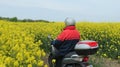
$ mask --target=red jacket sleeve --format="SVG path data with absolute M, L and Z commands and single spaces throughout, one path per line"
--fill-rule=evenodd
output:
M 57 40 L 64 41 L 66 34 L 66 32 L 64 31 L 62 32 L 58 35 Z

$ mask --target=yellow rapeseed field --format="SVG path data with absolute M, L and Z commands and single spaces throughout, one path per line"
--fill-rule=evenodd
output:
M 48 67 L 45 61 L 44 62 L 44 57 L 46 57 L 46 53 L 45 51 L 50 49 L 47 46 L 48 42 L 49 44 L 47 37 L 50 33 L 54 39 L 62 30 L 64 26 L 64 24 L 62 23 L 53 23 L 35 22 L 11 22 L 0 20 L 0 67 Z M 98 42 L 100 47 L 98 53 L 97 51 L 97 55 L 101 56 L 102 57 L 106 57 L 116 59 L 120 59 L 120 23 L 85 23 L 81 22 L 76 24 L 77 28 L 81 34 L 81 40 L 94 40 Z

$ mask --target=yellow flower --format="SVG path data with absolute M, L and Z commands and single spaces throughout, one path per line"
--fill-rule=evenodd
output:
M 18 67 L 19 65 L 18 61 L 15 61 L 14 64 L 15 67 Z
M 120 56 L 118 56 L 118 59 L 120 59 Z
M 46 54 L 45 52 L 42 52 L 42 55 L 43 57 L 47 55 Z
M 25 49 L 26 47 L 26 45 L 25 44 L 21 44 L 21 48 Z
M 55 63 L 57 61 L 54 59 L 52 59 L 52 63 Z
M 23 59 L 22 53 L 18 53 L 16 57 L 19 61 L 22 61 Z
M 44 67 L 48 67 L 47 63 L 46 65 L 45 63 Z
M 46 54 L 43 49 L 42 51 L 42 56 L 44 57 Z
M 102 55 L 105 57 L 107 57 L 107 55 L 105 54 Z
M 118 51 L 117 47 L 115 50 L 116 51 Z
M 36 53 L 37 56 L 41 57 L 41 51 L 39 49 Z
M 0 64 L 0 67 L 6 67 L 5 64 Z
M 9 58 L 8 56 L 5 60 L 6 65 L 7 64 L 10 64 L 11 60 L 10 56 Z
M 38 63 L 38 66 L 43 66 L 44 63 L 41 59 Z
M 26 67 L 32 67 L 32 64 L 28 64 L 28 66 Z

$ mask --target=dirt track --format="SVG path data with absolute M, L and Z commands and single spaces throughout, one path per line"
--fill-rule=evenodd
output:
M 92 63 L 96 63 L 94 64 L 98 66 L 95 67 L 120 67 L 120 62 L 117 61 L 119 60 L 115 60 L 111 59 L 113 60 L 107 58 L 103 58 L 92 56 L 90 59 L 94 62 Z

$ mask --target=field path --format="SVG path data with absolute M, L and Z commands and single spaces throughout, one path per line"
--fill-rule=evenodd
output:
M 92 63 L 95 64 L 95 67 L 120 67 L 120 62 L 117 60 L 110 59 L 106 58 L 102 58 L 94 56 L 90 57 L 90 60 L 92 60 Z

